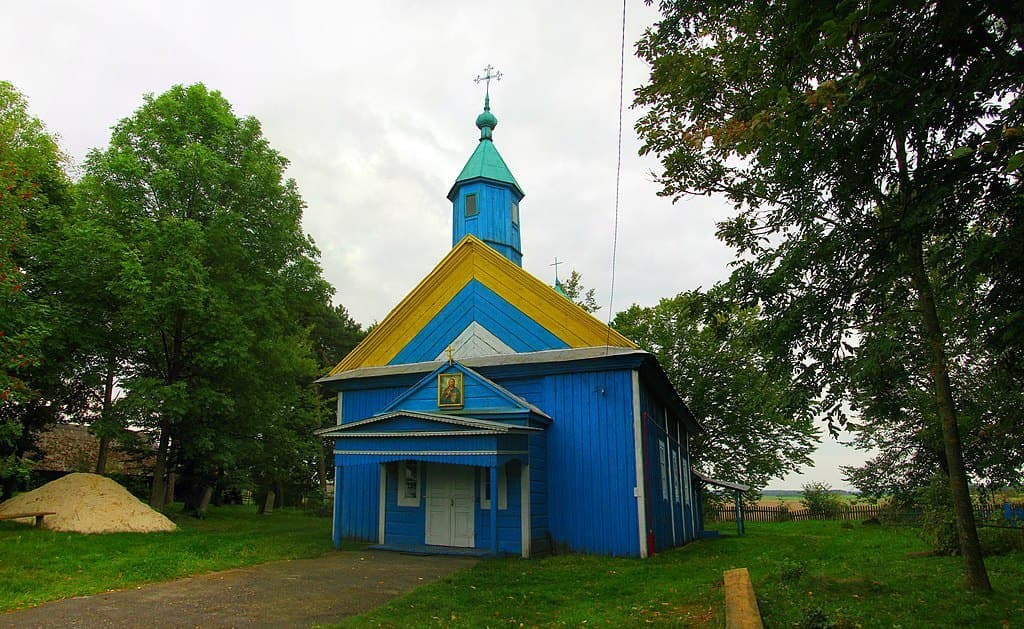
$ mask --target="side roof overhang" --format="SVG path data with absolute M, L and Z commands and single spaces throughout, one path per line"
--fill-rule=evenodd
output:
M 711 485 L 742 492 L 746 492 L 750 490 L 750 486 L 738 483 L 731 482 L 712 478 L 701 473 L 693 469 L 692 473 L 696 478 L 705 484 Z

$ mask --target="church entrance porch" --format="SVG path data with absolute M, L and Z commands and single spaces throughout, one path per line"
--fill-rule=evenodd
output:
M 425 543 L 429 545 L 463 547 L 475 547 L 475 512 L 474 468 L 465 466 L 428 464 L 425 476 L 426 486 Z

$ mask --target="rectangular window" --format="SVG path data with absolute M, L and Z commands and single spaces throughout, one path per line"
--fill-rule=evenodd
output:
M 418 507 L 420 503 L 420 470 L 420 462 L 407 460 L 399 462 L 398 473 L 398 497 L 397 502 L 398 506 L 413 507 Z
M 481 469 L 481 488 L 480 492 L 481 500 L 481 509 L 489 510 L 491 507 L 491 495 L 490 468 L 485 467 Z M 503 465 L 498 471 L 498 509 L 503 510 L 507 509 L 507 485 L 506 470 Z
M 465 195 L 465 216 L 467 217 L 476 216 L 478 213 L 477 201 L 477 197 L 476 193 L 474 193 Z
M 664 501 L 669 501 L 668 473 L 666 448 L 666 443 L 660 439 L 658 443 L 659 448 L 662 497 Z
M 518 226 L 519 224 L 519 208 L 518 203 L 512 201 L 511 208 L 511 218 L 512 224 Z
M 681 462 L 684 494 L 684 501 L 687 505 L 692 503 L 691 488 L 692 481 L 688 459 L 684 458 Z M 688 436 L 684 444 L 688 449 Z
M 673 498 L 676 503 L 681 503 L 681 495 L 680 491 L 682 482 L 682 477 L 679 452 L 676 452 L 672 454 L 672 471 L 674 480 L 673 487 Z

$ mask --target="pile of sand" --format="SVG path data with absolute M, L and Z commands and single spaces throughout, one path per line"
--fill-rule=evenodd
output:
M 0 504 L 0 514 L 9 514 L 42 511 L 52 511 L 57 515 L 45 516 L 42 526 L 47 529 L 85 533 L 138 532 L 175 531 L 177 526 L 167 518 L 139 500 L 118 483 L 104 476 L 85 473 L 72 473 L 49 483 L 35 490 L 18 495 Z

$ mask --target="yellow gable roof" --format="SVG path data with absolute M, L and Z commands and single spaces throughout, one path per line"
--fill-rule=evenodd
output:
M 607 346 L 637 348 L 635 344 L 473 236 L 468 234 L 448 254 L 384 319 L 364 340 L 330 371 L 330 375 L 358 368 L 386 365 L 474 278 L 572 348 Z

